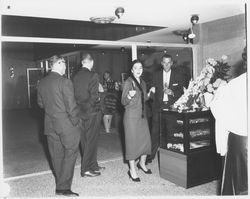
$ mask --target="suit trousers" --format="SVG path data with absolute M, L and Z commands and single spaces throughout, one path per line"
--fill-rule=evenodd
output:
M 247 161 L 248 153 L 248 137 L 246 136 L 240 136 L 230 132 L 228 138 L 228 150 L 225 159 L 221 189 L 221 195 L 248 195 L 248 159 Z
M 98 137 L 99 137 L 101 123 L 102 115 L 101 110 L 96 113 L 90 114 L 87 119 L 85 119 L 83 123 L 80 141 L 81 150 L 82 154 L 81 169 L 81 174 L 84 175 L 84 172 L 89 171 L 93 171 L 97 169 L 98 169 L 97 156 Z
M 148 158 L 149 160 L 153 160 L 155 157 L 159 147 L 160 141 L 160 112 L 156 111 L 153 112 L 152 121 L 151 138 L 151 154 Z
M 80 138 L 80 132 L 78 128 L 72 127 L 72 131 L 66 133 L 62 133 L 58 134 L 56 132 L 48 134 L 47 136 L 48 144 L 48 148 L 50 153 L 53 169 L 55 175 L 56 181 L 56 190 L 61 190 L 70 189 L 71 187 L 74 171 L 75 163 L 77 158 L 79 146 Z

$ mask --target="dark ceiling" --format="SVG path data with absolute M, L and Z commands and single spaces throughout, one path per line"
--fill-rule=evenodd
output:
M 66 20 L 43 18 L 28 17 L 14 16 L 2 15 L 2 36 L 16 36 L 33 37 L 56 38 L 78 39 L 101 40 L 110 40 L 114 41 L 129 37 L 134 36 L 161 29 L 166 27 L 141 26 L 118 24 L 96 24 L 92 22 L 86 21 L 80 21 Z M 52 55 L 56 53 L 60 53 L 60 54 L 83 49 L 87 49 L 95 45 L 85 45 L 63 44 L 39 43 L 34 43 L 30 44 L 26 43 L 12 43 L 6 42 L 3 46 L 3 50 L 20 51 L 25 50 L 34 53 L 34 60 L 42 59 Z
M 14 16 L 2 15 L 2 35 L 7 36 L 20 36 L 37 37 L 60 38 L 80 39 L 101 40 L 113 40 L 113 41 L 154 31 L 164 28 L 164 27 L 149 26 L 133 25 L 117 24 L 113 23 L 107 24 L 97 24 L 92 22 L 86 21 L 80 21 L 66 20 L 45 18 L 25 17 L 18 16 Z

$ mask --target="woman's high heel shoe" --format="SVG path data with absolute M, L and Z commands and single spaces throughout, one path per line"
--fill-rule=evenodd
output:
M 138 162 L 137 166 L 139 170 L 140 168 L 144 173 L 148 174 L 152 174 L 152 171 L 149 169 L 146 171 L 142 168 L 140 164 Z
M 136 182 L 140 182 L 140 178 L 139 177 L 135 178 L 133 178 L 129 170 L 128 173 L 129 177 L 133 180 L 132 181 Z

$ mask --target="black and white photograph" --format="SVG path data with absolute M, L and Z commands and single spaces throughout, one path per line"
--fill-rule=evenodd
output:
M 0 30 L 1 34 L 0 55 L 0 113 L 0 198 L 61 198 L 65 197 L 92 198 L 179 198 L 220 197 L 248 198 L 249 175 L 248 170 L 248 133 L 249 93 L 248 46 L 249 6 L 246 0 L 174 0 L 70 0 L 0 0 Z

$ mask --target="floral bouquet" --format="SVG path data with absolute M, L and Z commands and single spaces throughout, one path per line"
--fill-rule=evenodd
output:
M 200 75 L 194 80 L 191 79 L 190 81 L 187 89 L 184 88 L 184 94 L 173 104 L 172 108 L 177 110 L 181 112 L 184 111 L 193 111 L 200 110 L 204 108 L 208 108 L 205 105 L 204 98 L 203 94 L 207 92 L 214 94 L 214 93 L 221 83 L 225 83 L 230 76 L 227 74 L 230 69 L 230 67 L 227 62 L 227 56 L 223 55 L 221 59 L 222 60 L 217 61 L 209 57 L 206 61 L 206 65 L 201 71 Z

